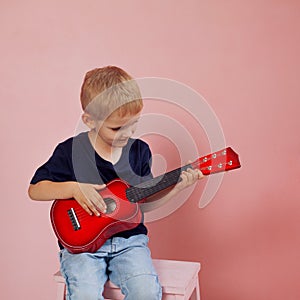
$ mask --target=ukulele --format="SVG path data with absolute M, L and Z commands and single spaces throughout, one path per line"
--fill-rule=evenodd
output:
M 116 179 L 108 183 L 104 189 L 99 192 L 107 206 L 107 213 L 100 213 L 100 216 L 90 215 L 81 207 L 75 199 L 58 199 L 54 201 L 51 207 L 50 214 L 51 221 L 54 232 L 61 244 L 71 253 L 96 252 L 110 237 L 119 232 L 135 228 L 142 221 L 142 213 L 137 202 L 145 201 L 147 197 L 174 185 L 179 182 L 181 172 L 190 168 L 199 168 L 205 176 L 215 173 L 232 170 L 241 167 L 238 156 L 229 146 L 228 148 L 219 151 L 199 158 L 195 161 L 180 168 L 171 171 L 135 186 L 131 186 L 125 181 L 120 179 Z

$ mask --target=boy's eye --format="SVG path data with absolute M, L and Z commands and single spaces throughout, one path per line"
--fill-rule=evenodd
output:
M 124 126 L 116 127 L 111 127 L 110 129 L 113 131 L 125 130 L 130 127 L 134 126 L 138 121 L 137 119 L 136 121 L 135 121 L 131 124 L 125 124 Z
M 118 131 L 122 128 L 121 127 L 117 127 L 116 128 L 112 128 L 110 129 L 114 131 Z

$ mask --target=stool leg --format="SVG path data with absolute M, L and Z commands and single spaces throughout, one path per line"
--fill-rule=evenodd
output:
M 61 283 L 57 283 L 57 300 L 65 300 L 65 292 L 66 288 L 64 283 L 60 282 Z
M 196 300 L 200 300 L 200 290 L 199 281 L 197 277 L 196 290 Z
M 199 280 L 197 276 L 195 279 L 194 277 L 193 284 L 193 290 L 191 295 L 190 293 L 190 296 L 187 294 L 184 299 L 187 300 L 200 300 L 200 291 Z

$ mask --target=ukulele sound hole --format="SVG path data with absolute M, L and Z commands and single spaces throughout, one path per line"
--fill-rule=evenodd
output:
M 105 198 L 104 201 L 105 202 L 107 207 L 106 214 L 110 214 L 110 213 L 114 212 L 117 207 L 117 205 L 114 199 L 110 198 Z

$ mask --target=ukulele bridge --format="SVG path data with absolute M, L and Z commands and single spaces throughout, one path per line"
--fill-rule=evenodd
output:
M 68 214 L 72 224 L 74 230 L 76 231 L 80 229 L 81 227 L 75 212 L 73 208 L 71 208 L 68 210 Z

